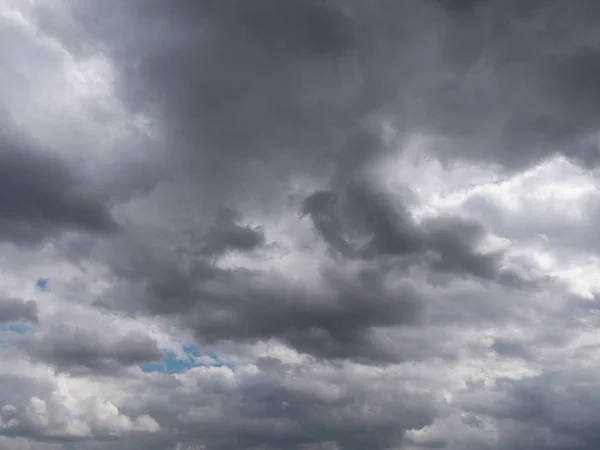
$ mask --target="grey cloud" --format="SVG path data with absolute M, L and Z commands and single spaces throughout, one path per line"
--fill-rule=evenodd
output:
M 391 375 L 376 376 L 366 373 L 338 370 L 329 366 L 279 364 L 277 371 L 264 367 L 257 373 L 240 373 L 234 384 L 221 377 L 214 369 L 189 376 L 202 387 L 203 395 L 190 397 L 180 382 L 163 384 L 158 376 L 149 391 L 155 394 L 147 396 L 141 404 L 137 403 L 131 412 L 147 411 L 160 422 L 162 430 L 173 430 L 165 435 L 165 439 L 177 440 L 188 445 L 204 445 L 206 449 L 247 448 L 279 448 L 283 449 L 326 448 L 327 442 L 348 450 L 366 448 L 383 449 L 401 446 L 405 430 L 418 429 L 431 423 L 440 405 L 429 395 L 406 392 Z M 161 401 L 161 392 L 170 391 L 168 405 Z M 180 422 L 173 419 L 183 414 L 186 419 Z
M 283 341 L 303 352 L 326 358 L 347 358 L 369 361 L 392 361 L 403 357 L 378 348 L 379 344 L 369 330 L 375 327 L 417 324 L 421 318 L 425 301 L 417 288 L 408 280 L 394 278 L 395 271 L 366 266 L 355 269 L 324 266 L 314 287 L 287 279 L 282 273 L 253 271 L 246 269 L 221 269 L 202 259 L 193 261 L 186 266 L 182 258 L 172 258 L 150 259 L 144 258 L 120 275 L 115 290 L 96 302 L 100 306 L 118 309 L 144 310 L 149 313 L 179 317 L 185 325 L 192 329 L 200 341 L 211 343 L 230 340 L 251 342 L 275 338 Z M 125 298 L 134 303 L 123 304 Z
M 492 345 L 492 349 L 500 356 L 505 357 L 512 357 L 528 359 L 532 359 L 533 355 L 526 345 L 526 343 L 522 343 L 516 340 L 510 339 L 495 339 Z
M 36 380 L 26 377 L 19 376 L 14 374 L 1 374 L 0 379 L 2 382 L 0 385 L 0 393 L 1 397 L 0 406 L 11 405 L 16 406 L 24 403 L 24 397 L 29 396 L 36 396 L 45 397 L 51 394 L 52 388 L 52 384 L 45 381 Z
M 24 321 L 34 323 L 38 323 L 39 319 L 38 314 L 38 304 L 33 300 L 24 301 L 24 300 L 16 298 L 4 298 L 0 300 L 0 324 L 17 321 Z
M 480 251 L 476 248 L 488 232 L 481 223 L 474 220 L 448 216 L 440 216 L 433 219 L 427 220 L 424 225 L 425 230 L 430 249 L 437 253 L 438 259 L 433 263 L 433 267 L 459 274 L 466 273 L 483 279 L 507 281 L 512 278 L 517 282 L 518 275 L 507 272 L 501 266 L 503 255 L 501 251 L 491 252 Z
M 239 192 L 242 181 L 252 176 L 252 188 L 263 195 L 272 194 L 277 182 L 285 182 L 283 175 L 305 171 L 324 171 L 333 151 L 327 149 L 336 137 L 322 125 L 329 122 L 333 131 L 349 120 L 340 114 L 339 103 L 345 103 L 343 86 L 337 86 L 336 70 L 328 60 L 346 52 L 345 26 L 341 12 L 318 2 L 294 2 L 284 7 L 268 0 L 248 7 L 241 1 L 226 5 L 221 2 L 180 2 L 166 9 L 161 2 L 143 3 L 138 17 L 151 27 L 160 26 L 166 16 L 180 22 L 176 31 L 158 45 L 150 44 L 144 50 L 125 55 L 114 54 L 118 70 L 117 87 L 126 103 L 135 109 L 156 111 L 158 121 L 170 136 L 172 156 L 195 170 L 193 175 L 209 180 L 215 194 L 222 195 L 226 192 Z M 250 171 L 249 167 L 256 167 L 263 181 Z M 277 166 L 276 173 L 264 167 L 267 160 L 270 167 Z M 311 104 L 324 112 L 315 116 Z M 329 43 L 323 43 L 318 36 L 329 38 Z M 134 33 L 146 31 L 132 27 Z M 137 41 L 138 35 L 125 37 Z M 179 66 L 186 66 L 176 71 L 169 69 Z
M 332 190 L 315 192 L 305 199 L 302 210 L 303 214 L 310 216 L 316 229 L 331 246 L 345 256 L 359 257 L 372 256 L 379 254 L 409 254 L 418 252 L 424 245 L 422 233 L 409 217 L 408 213 L 394 207 L 382 193 L 376 192 L 371 186 L 355 185 L 339 193 Z M 366 243 L 357 247 L 350 244 L 352 240 L 362 240 Z
M 473 13 L 473 10 L 480 6 L 488 0 L 438 0 L 440 5 L 454 13 L 462 15 L 466 13 Z
M 347 258 L 372 258 L 384 256 L 411 256 L 414 265 L 427 263 L 431 268 L 460 275 L 465 274 L 489 280 L 496 280 L 504 283 L 518 285 L 523 283 L 518 274 L 505 271 L 502 267 L 503 252 L 484 252 L 476 249 L 488 232 L 481 223 L 474 220 L 446 215 L 424 220 L 418 224 L 402 206 L 392 204 L 388 196 L 370 186 L 358 183 L 340 194 L 333 191 L 319 191 L 312 194 L 305 200 L 302 212 L 310 215 L 316 229 L 331 247 Z M 360 245 L 351 245 L 358 235 L 365 244 Z
M 537 132 L 527 128 L 548 101 L 544 93 L 526 86 L 537 73 L 538 58 L 529 65 L 514 67 L 502 61 L 502 39 L 510 39 L 511 24 L 505 11 L 489 37 L 476 19 L 487 19 L 498 3 L 482 3 L 458 26 L 453 15 L 434 2 L 292 2 L 284 8 L 276 2 L 239 3 L 181 1 L 166 7 L 161 3 L 79 3 L 71 8 L 72 19 L 86 30 L 81 39 L 102 44 L 114 62 L 117 94 L 132 111 L 145 111 L 166 135 L 174 174 L 187 174 L 198 198 L 182 202 L 182 208 L 203 208 L 206 202 L 236 206 L 245 200 L 249 209 L 286 194 L 296 175 L 306 176 L 316 183 L 330 179 L 331 186 L 309 198 L 303 207 L 327 242 L 345 256 L 363 256 L 365 265 L 382 266 L 366 272 L 378 275 L 341 286 L 324 277 L 323 292 L 305 292 L 293 283 L 256 271 L 218 269 L 199 252 L 188 248 L 166 257 L 151 254 L 139 261 L 125 249 L 115 249 L 117 285 L 100 303 L 135 310 L 142 304 L 148 312 L 182 317 L 201 340 L 263 340 L 275 337 L 303 351 L 327 357 L 364 357 L 376 348 L 369 329 L 414 322 L 421 296 L 413 291 L 394 294 L 383 283 L 389 258 L 401 259 L 399 269 L 421 266 L 453 276 L 465 274 L 518 287 L 525 283 L 518 274 L 502 269 L 502 252 L 480 252 L 477 247 L 486 229 L 475 221 L 445 216 L 418 224 L 401 207 L 395 208 L 386 197 L 353 182 L 362 178 L 364 168 L 389 148 L 370 127 L 370 121 L 389 121 L 399 132 L 439 134 L 440 155 L 447 159 L 464 158 L 498 162 L 513 168 L 551 154 L 553 150 L 528 143 Z M 230 225 L 214 228 L 208 233 L 217 254 L 228 247 L 253 248 L 263 240 L 255 230 Z M 466 68 L 455 62 L 456 41 L 480 37 L 492 44 Z M 39 11 L 43 29 L 63 39 L 61 21 L 43 22 L 53 11 Z M 521 108 L 520 101 L 531 95 L 535 99 Z M 164 216 L 171 209 L 161 202 Z M 155 253 L 172 253 L 157 246 Z M 298 22 L 288 23 L 291 13 Z M 315 36 L 323 37 L 319 47 Z
M 420 1 L 393 5 L 391 14 L 353 2 L 346 5 L 317 1 L 291 1 L 284 6 L 272 1 L 254 2 L 251 7 L 242 2 L 182 1 L 167 7 L 161 2 L 107 2 L 100 5 L 88 1 L 72 5 L 72 19 L 88 32 L 78 40 L 99 44 L 108 51 L 115 65 L 117 92 L 131 110 L 148 112 L 168 137 L 168 147 L 173 166 L 197 178 L 211 188 L 211 196 L 241 196 L 249 182 L 255 195 L 270 197 L 287 187 L 292 175 L 328 176 L 335 162 L 352 150 L 352 135 L 364 129 L 368 120 L 401 94 L 388 85 L 397 75 L 401 80 L 414 75 L 414 65 L 426 66 L 432 62 L 429 54 L 421 61 L 409 43 L 410 34 L 420 26 L 397 21 L 396 17 L 409 17 L 412 6 L 422 10 Z M 68 39 L 68 23 L 62 24 L 48 7 L 38 12 L 41 27 L 59 38 Z M 382 64 L 390 58 L 375 47 L 379 43 L 385 44 L 385 51 L 397 47 L 391 59 L 392 71 Z M 146 37 L 159 36 L 151 30 L 166 29 L 170 29 L 157 40 Z M 382 21 L 381 26 L 373 27 L 369 20 Z M 391 33 L 394 42 L 386 43 L 386 33 Z M 411 22 L 436 16 L 433 12 L 422 19 L 413 17 Z M 401 48 L 408 52 L 406 58 L 398 53 Z
M 598 112 L 598 105 L 593 94 L 593 73 L 597 49 L 594 27 L 590 19 L 598 6 L 591 1 L 568 5 L 560 2 L 548 2 L 486 1 L 481 3 L 468 18 L 461 17 L 455 32 L 448 35 L 448 63 L 461 62 L 466 67 L 461 78 L 456 77 L 437 93 L 439 101 L 430 112 L 442 124 L 449 124 L 452 134 L 470 133 L 477 138 L 463 140 L 460 147 L 452 147 L 460 156 L 499 162 L 511 168 L 527 165 L 556 153 L 562 153 L 585 165 L 597 163 L 597 149 L 589 139 L 594 133 Z
M 230 250 L 235 251 L 251 251 L 265 244 L 265 239 L 264 232 L 258 227 L 245 226 L 237 223 L 240 215 L 229 209 L 225 208 L 221 208 L 217 215 L 215 223 L 208 230 L 203 239 L 205 241 L 204 250 L 207 254 L 218 255 Z
M 115 442 L 119 436 L 130 436 L 134 438 L 140 434 L 150 434 L 157 431 L 157 426 L 153 419 L 143 414 L 132 418 L 120 412 L 114 405 L 97 399 L 77 401 L 75 405 L 55 383 L 42 381 L 37 377 L 0 375 L 0 436 L 16 439 L 25 437 L 34 448 L 57 448 L 63 449 L 78 448 L 88 448 L 88 442 L 100 442 L 105 445 Z M 56 444 L 56 447 L 48 446 L 44 444 Z
M 454 276 L 459 276 L 477 281 L 493 281 L 501 287 L 516 290 L 509 296 L 531 295 L 538 280 L 502 267 L 503 252 L 481 252 L 477 248 L 488 232 L 479 222 L 458 217 L 442 216 L 417 222 L 388 198 L 370 187 L 352 182 L 339 194 L 332 190 L 315 193 L 304 202 L 304 210 L 331 246 L 347 256 L 346 260 L 332 259 L 321 263 L 321 271 L 315 285 L 304 285 L 279 272 L 219 267 L 211 258 L 235 242 L 240 251 L 249 246 L 236 241 L 238 232 L 256 242 L 257 234 L 247 227 L 236 225 L 228 215 L 217 217 L 217 225 L 208 226 L 208 233 L 199 228 L 192 232 L 183 246 L 152 244 L 132 234 L 124 234 L 106 247 L 105 261 L 115 276 L 113 287 L 95 302 L 99 306 L 136 313 L 157 314 L 178 319 L 194 332 L 199 342 L 212 344 L 226 341 L 247 342 L 279 340 L 304 353 L 327 359 L 349 359 L 366 363 L 390 363 L 418 357 L 418 352 L 408 351 L 400 346 L 387 345 L 377 330 L 399 326 L 419 326 L 423 319 L 432 320 L 436 323 L 479 321 L 494 321 L 519 316 L 509 304 L 497 303 L 509 294 L 500 288 L 489 291 L 472 284 L 467 292 L 455 292 L 447 286 Z M 427 289 L 430 283 L 441 285 L 441 289 Z M 176 233 L 166 242 L 173 242 L 178 237 Z M 423 354 L 432 354 L 423 346 Z M 216 250 L 207 251 L 211 243 Z
M 6 132 L 0 136 L 0 240 L 22 243 L 34 243 L 65 230 L 80 230 L 96 233 L 106 233 L 117 229 L 117 225 L 112 216 L 108 204 L 89 190 L 70 167 L 60 160 L 36 146 L 33 140 Z
M 105 336 L 96 332 L 87 331 L 80 327 L 61 326 L 47 330 L 28 335 L 13 337 L 8 342 L 33 360 L 43 362 L 53 366 L 59 371 L 77 375 L 101 374 L 118 375 L 126 367 L 139 364 L 158 361 L 162 358 L 162 354 L 154 340 L 133 334 L 119 337 Z
M 275 371 L 279 373 L 286 370 L 290 369 L 290 365 L 284 363 L 277 358 L 266 356 L 268 357 L 262 357 L 257 360 L 256 366 L 259 370 L 267 372 L 271 371 Z
M 7 450 L 62 450 L 63 446 L 57 443 L 33 443 L 29 440 L 24 438 L 11 438 L 0 436 L 0 446 Z
M 498 420 L 500 436 L 497 448 L 502 449 L 535 450 L 543 448 L 562 450 L 570 449 L 585 450 L 595 448 L 598 441 L 598 410 L 600 402 L 595 389 L 596 384 L 595 377 L 590 371 L 581 368 L 576 371 L 571 370 L 547 371 L 540 375 L 517 380 L 501 379 L 497 380 L 496 387 L 488 398 L 480 398 L 477 406 L 469 403 L 468 410 L 488 414 Z
M 349 257 L 353 256 L 355 252 L 354 250 L 341 233 L 341 228 L 340 219 L 335 212 L 337 207 L 338 199 L 336 195 L 331 191 L 316 191 L 304 200 L 302 210 L 302 215 L 309 215 L 313 222 L 315 228 L 328 243 L 331 247 L 344 256 Z
M 52 383 L 47 385 L 26 377 L 11 378 L 0 375 L 0 420 L 11 425 L 0 429 L 0 435 L 29 438 L 40 443 L 62 443 L 65 449 L 73 448 L 122 450 L 131 448 L 170 449 L 181 443 L 180 447 L 199 446 L 213 450 L 232 448 L 279 448 L 288 450 L 302 450 L 306 448 L 326 448 L 331 445 L 350 450 L 367 448 L 384 449 L 401 446 L 406 431 L 421 428 L 432 423 L 441 406 L 432 395 L 405 390 L 394 374 L 375 374 L 362 370 L 310 363 L 302 364 L 283 364 L 279 360 L 278 371 L 263 366 L 258 372 L 245 370 L 237 374 L 235 380 L 227 376 L 225 368 L 196 369 L 177 378 L 163 374 L 127 380 L 119 402 L 114 404 L 120 414 L 118 422 L 102 406 L 102 402 L 85 401 L 72 405 Z M 148 417 L 152 417 L 160 427 L 148 434 Z
M 596 230 L 596 224 L 600 215 L 600 203 L 594 190 L 584 199 L 585 213 L 580 215 L 565 214 L 568 203 L 557 203 L 550 209 L 533 202 L 516 211 L 506 210 L 495 200 L 482 194 L 472 195 L 463 205 L 464 210 L 469 214 L 481 220 L 485 220 L 496 234 L 507 238 L 514 242 L 520 242 L 527 244 L 538 242 L 551 242 L 555 253 L 579 255 L 596 254 L 600 248 Z
M 388 118 L 401 132 L 426 132 L 441 136 L 439 154 L 444 159 L 463 158 L 497 162 L 514 169 L 561 151 L 586 163 L 595 161 L 592 150 L 583 143 L 594 129 L 598 110 L 594 97 L 582 93 L 593 91 L 595 59 L 594 31 L 586 10 L 596 7 L 590 1 L 567 6 L 558 2 L 532 2 L 526 7 L 515 1 L 447 2 L 287 2 L 285 7 L 276 2 L 264 0 L 248 6 L 244 2 L 182 1 L 166 6 L 162 2 L 104 3 L 100 6 L 85 1 L 72 7 L 73 21 L 88 32 L 81 39 L 103 44 L 117 64 L 117 84 L 120 95 L 131 108 L 151 111 L 172 137 L 171 150 L 199 171 L 226 190 L 234 176 L 245 178 L 250 175 L 243 165 L 265 163 L 278 167 L 278 174 L 270 172 L 272 183 L 284 174 L 305 172 L 320 173 L 347 150 L 343 144 L 349 136 L 365 126 L 365 120 L 376 116 Z M 41 27 L 66 40 L 65 28 L 47 7 L 39 12 Z M 165 30 L 160 39 L 141 39 L 159 29 Z M 566 21 L 581 25 L 568 28 Z
M 85 250 L 69 247 L 107 276 L 96 304 L 174 322 L 192 331 L 200 344 L 279 343 L 310 356 L 315 371 L 261 358 L 257 374 L 226 374 L 197 369 L 179 377 L 152 375 L 127 378 L 132 398 L 119 407 L 129 418 L 149 413 L 161 424 L 161 432 L 153 436 L 84 444 L 92 448 L 167 448 L 206 445 L 207 449 L 264 447 L 305 450 L 312 448 L 381 449 L 408 446 L 404 433 L 445 419 L 429 396 L 402 391 L 402 372 L 426 358 L 444 379 L 469 343 L 451 339 L 452 332 L 477 335 L 472 346 L 528 364 L 529 352 L 517 342 L 497 337 L 491 348 L 479 342 L 484 326 L 550 327 L 567 321 L 555 318 L 563 293 L 554 283 L 503 268 L 504 253 L 478 250 L 492 222 L 448 215 L 417 221 L 401 203 L 371 187 L 370 165 L 391 152 L 402 151 L 409 137 L 427 135 L 427 152 L 448 165 L 460 160 L 515 172 L 560 152 L 587 167 L 599 162 L 595 134 L 600 111 L 595 93 L 598 52 L 597 2 L 489 0 L 475 1 L 282 1 L 121 0 L 57 2 L 33 6 L 38 33 L 59 40 L 76 62 L 99 53 L 108 58 L 116 96 L 126 110 L 147 119 L 163 155 L 150 154 L 152 174 L 132 176 L 115 161 L 115 173 L 98 175 L 102 196 L 80 184 L 73 169 L 34 150 L 44 146 L 8 140 L 0 159 L 0 189 L 0 239 L 36 243 L 65 229 L 90 231 L 103 238 L 86 237 Z M 501 439 L 484 447 L 478 434 L 471 449 L 594 448 L 595 397 L 583 398 L 583 386 L 595 387 L 591 380 L 549 382 L 541 377 L 505 383 L 492 394 L 482 386 L 474 405 L 458 405 L 480 418 L 492 421 Z M 111 339 L 84 331 L 44 333 L 15 338 L 17 349 L 70 375 L 121 374 L 120 368 L 160 357 L 154 342 L 127 337 Z M 271 222 L 289 219 L 288 194 L 309 194 L 302 209 L 333 253 L 326 261 L 312 260 L 321 270 L 311 281 L 280 270 L 225 268 L 219 259 L 228 252 L 266 251 Z M 379 377 L 381 367 L 365 369 L 353 380 L 345 360 L 371 365 L 408 361 L 393 377 Z M 18 434 L 47 441 L 47 428 L 31 426 Z M 39 178 L 36 185 L 15 175 L 17 167 Z M 210 217 L 221 204 L 241 213 Z M 125 224 L 118 236 L 105 236 L 117 227 L 111 209 Z M 382 124 L 399 136 L 392 143 L 383 137 Z M 452 440 L 433 438 L 422 442 L 434 448 Z M 105 427 L 89 425 L 91 435 L 106 436 Z M 453 359 L 453 365 L 439 366 L 432 361 Z M 439 395 L 435 382 L 423 389 Z M 457 439 L 452 450 L 470 447 Z M 335 360 L 335 370 L 328 372 L 327 360 Z
M 0 20 L 0 38 L 3 56 L 2 81 L 0 88 L 0 153 L 21 153 L 22 163 L 28 158 L 39 160 L 37 166 L 26 169 L 33 176 L 38 176 L 46 184 L 38 188 L 42 192 L 49 186 L 46 177 L 52 177 L 56 185 L 51 192 L 60 195 L 58 202 L 69 192 L 69 204 L 80 212 L 71 212 L 78 220 L 70 226 L 96 229 L 114 226 L 106 199 L 122 200 L 149 192 L 164 174 L 164 170 L 159 168 L 162 161 L 142 124 L 119 105 L 119 101 L 111 96 L 97 95 L 102 71 L 85 72 L 80 72 L 73 78 L 75 66 L 82 66 L 52 38 L 38 28 L 29 16 L 29 11 L 17 11 L 20 5 L 5 5 Z M 10 225 L 13 234 L 22 235 L 22 240 L 40 241 L 43 236 L 54 235 L 48 226 L 42 230 L 24 222 L 20 227 Z M 62 20 L 69 16 L 60 14 L 61 8 L 59 2 L 53 2 Z M 84 80 L 88 83 L 85 90 L 78 90 Z M 32 183 L 31 178 L 23 177 L 22 183 Z M 76 37 L 72 42 L 85 42 Z M 16 193 L 9 191 L 16 200 Z M 37 173 L 40 167 L 46 171 Z

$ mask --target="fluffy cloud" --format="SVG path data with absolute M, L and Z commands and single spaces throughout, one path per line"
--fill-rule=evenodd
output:
M 568 449 L 595 449 L 600 401 L 597 397 L 599 257 L 596 229 L 600 200 L 598 185 L 598 39 L 596 2 L 521 2 L 514 0 L 443 1 L 233 0 L 28 1 L 0 0 L 0 40 L 5 63 L 0 69 L 0 421 L 0 447 L 10 449 L 208 450 L 233 449 Z

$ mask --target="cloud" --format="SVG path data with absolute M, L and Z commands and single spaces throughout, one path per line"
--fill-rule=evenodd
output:
M 418 322 L 423 305 L 419 289 L 408 280 L 394 277 L 399 275 L 392 266 L 388 271 L 368 264 L 323 265 L 310 283 L 299 283 L 286 278 L 284 273 L 220 268 L 202 259 L 195 260 L 191 266 L 186 266 L 180 257 L 175 259 L 170 256 L 152 260 L 144 257 L 128 268 L 127 283 L 119 283 L 105 294 L 97 304 L 114 310 L 136 308 L 142 308 L 151 313 L 176 317 L 202 340 L 209 344 L 230 340 L 253 342 L 275 338 L 282 340 L 296 348 L 311 354 L 334 358 L 364 358 L 368 360 L 394 360 L 401 357 L 378 349 L 376 341 L 370 334 L 372 328 L 414 324 Z M 126 291 L 130 304 L 118 304 Z
M 280 167 L 279 174 L 309 169 L 318 172 L 319 166 L 349 150 L 339 143 L 371 117 L 384 115 L 403 131 L 438 135 L 440 156 L 446 159 L 459 158 L 498 163 L 510 168 L 522 167 L 560 151 L 582 162 L 593 157 L 587 144 L 596 112 L 593 98 L 581 93 L 593 91 L 594 45 L 586 31 L 590 25 L 583 4 L 593 7 L 588 1 L 572 7 L 547 2 L 524 7 L 515 2 L 470 2 L 471 8 L 444 7 L 438 3 L 406 2 L 396 5 L 364 5 L 359 2 L 295 2 L 286 9 L 269 0 L 249 8 L 241 2 L 225 6 L 212 1 L 182 2 L 167 7 L 158 2 L 124 5 L 108 2 L 101 7 L 103 20 L 91 22 L 86 12 L 95 7 L 89 2 L 74 11 L 75 22 L 89 31 L 83 42 L 99 41 L 110 52 L 117 69 L 117 94 L 135 110 L 155 111 L 161 124 L 178 143 L 179 156 L 222 186 L 233 177 L 232 168 L 269 158 Z M 139 45 L 139 37 L 163 24 L 178 24 L 159 44 L 151 40 Z M 46 8 L 40 11 L 41 23 L 65 39 L 56 17 Z M 556 24 L 561 17 L 583 27 L 563 28 Z M 133 17 L 135 26 L 120 28 L 116 25 Z M 561 31 L 564 35 L 559 45 L 554 45 Z
M 245 0 L 0 1 L 0 40 L 6 63 L 0 70 L 0 318 L 3 332 L 0 361 L 0 447 L 57 450 L 325 449 L 594 449 L 597 404 L 592 368 L 600 362 L 596 329 L 600 325 L 598 251 L 598 38 L 595 2 L 490 0 L 466 1 Z M 36 327 L 21 333 L 26 322 Z
M 16 347 L 33 360 L 47 363 L 55 367 L 58 371 L 65 372 L 75 375 L 86 374 L 113 374 L 118 375 L 120 371 L 129 366 L 160 360 L 162 356 L 155 341 L 150 340 L 142 336 L 128 335 L 107 340 L 103 335 L 96 334 L 79 327 L 60 326 L 53 329 L 32 334 L 13 338 L 8 341 L 12 346 Z
M 115 230 L 117 226 L 107 205 L 100 199 L 94 197 L 93 193 L 86 193 L 85 188 L 69 167 L 57 158 L 32 147 L 33 143 L 24 138 L 11 136 L 4 132 L 0 138 L 0 192 L 0 208 L 2 219 L 0 219 L 0 239 L 21 244 L 31 244 L 54 235 L 62 230 L 77 229 L 95 233 L 104 233 Z
M 95 398 L 80 392 L 72 392 L 60 385 L 42 385 L 33 380 L 22 380 L 3 377 L 4 388 L 12 387 L 18 393 L 0 407 L 0 434 L 13 438 L 18 437 L 32 439 L 41 442 L 69 444 L 73 442 L 84 441 L 92 437 L 101 441 L 111 440 L 120 435 L 141 433 L 154 433 L 158 431 L 158 425 L 152 418 L 146 415 L 132 419 L 119 411 L 115 405 L 98 397 Z M 28 383 L 33 395 L 29 398 L 18 395 Z M 2 390 L 3 394 L 8 391 Z
M 259 228 L 239 225 L 235 221 L 238 214 L 234 211 L 226 209 L 222 209 L 218 213 L 216 223 L 211 226 L 203 239 L 206 243 L 204 247 L 204 251 L 209 254 L 218 255 L 230 250 L 235 251 L 250 251 L 265 244 L 265 239 L 264 234 Z
M 33 300 L 24 301 L 16 298 L 5 298 L 0 300 L 0 324 L 5 323 L 23 321 L 27 321 L 33 323 L 38 323 L 38 304 Z
M 536 449 L 541 448 L 567 448 L 585 449 L 592 448 L 597 440 L 596 413 L 598 403 L 589 390 L 594 385 L 593 376 L 586 370 L 579 370 L 575 373 L 569 370 L 550 371 L 534 376 L 518 380 L 498 379 L 489 397 L 475 405 L 471 396 L 467 397 L 468 410 L 484 411 L 493 417 L 500 419 L 498 448 Z
M 485 239 L 486 231 L 481 224 L 473 220 L 449 215 L 435 217 L 418 224 L 402 206 L 397 207 L 389 202 L 384 193 L 379 193 L 369 186 L 360 185 L 351 187 L 340 196 L 334 192 L 320 191 L 312 194 L 304 201 L 303 214 L 309 214 L 316 229 L 333 249 L 347 257 L 371 258 L 381 256 L 415 256 L 414 264 L 422 263 L 427 254 L 434 256 L 429 265 L 435 269 L 489 279 L 502 279 L 517 281 L 518 275 L 504 272 L 502 268 L 502 252 L 482 252 L 476 248 Z M 353 239 L 366 242 L 353 249 L 349 241 Z M 338 205 L 338 197 L 343 197 L 343 206 Z
M 258 446 L 267 438 L 281 448 L 301 448 L 340 438 L 344 447 L 355 448 L 365 445 L 374 448 L 385 448 L 400 442 L 404 431 L 428 423 L 436 405 L 428 396 L 412 395 L 398 388 L 386 399 L 377 395 L 377 387 L 359 386 L 364 375 L 357 373 L 339 378 L 334 368 L 315 370 L 307 366 L 284 366 L 279 372 L 266 368 L 254 373 L 236 373 L 235 378 L 221 377 L 226 368 L 197 368 L 187 372 L 178 387 L 173 386 L 172 403 L 165 408 L 157 404 L 155 398 L 149 397 L 146 407 L 156 412 L 159 421 L 164 420 L 170 423 L 178 410 L 185 416 L 178 434 L 180 440 L 190 445 L 202 445 L 219 449 L 237 445 Z M 205 396 L 200 400 L 185 399 L 184 394 L 190 383 L 198 383 L 205 387 Z M 345 437 L 338 436 L 342 429 L 347 430 L 347 424 L 355 424 Z M 163 375 L 158 375 L 153 386 L 158 386 Z M 384 378 L 376 382 L 381 386 L 390 381 Z M 302 382 L 293 382 L 300 377 Z

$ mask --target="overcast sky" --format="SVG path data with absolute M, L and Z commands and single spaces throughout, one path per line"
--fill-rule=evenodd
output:
M 600 444 L 600 133 L 600 1 L 589 0 L 0 0 L 0 449 L 13 450 L 597 450 Z

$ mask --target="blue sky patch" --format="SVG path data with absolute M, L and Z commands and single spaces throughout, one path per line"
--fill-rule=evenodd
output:
M 47 292 L 50 291 L 49 286 L 48 288 L 49 279 L 47 278 L 39 278 L 36 282 L 36 289 L 43 292 Z
M 222 360 L 215 354 L 211 352 L 201 352 L 195 345 L 183 345 L 183 351 L 186 356 L 181 356 L 170 350 L 163 350 L 164 356 L 162 362 L 143 364 L 139 366 L 143 372 L 150 373 L 154 372 L 172 374 L 177 374 L 185 372 L 196 367 L 221 367 L 226 366 L 233 369 L 232 365 Z
M 21 335 L 34 332 L 35 328 L 27 324 L 18 322 L 17 323 L 13 323 L 0 325 L 0 336 L 5 333 L 9 333 L 10 332 L 15 333 Z M 6 347 L 7 344 L 0 338 L 0 347 Z
M 5 325 L 0 325 L 0 333 L 5 332 L 13 332 L 22 335 L 36 331 L 35 328 L 27 324 L 23 323 L 12 323 Z

